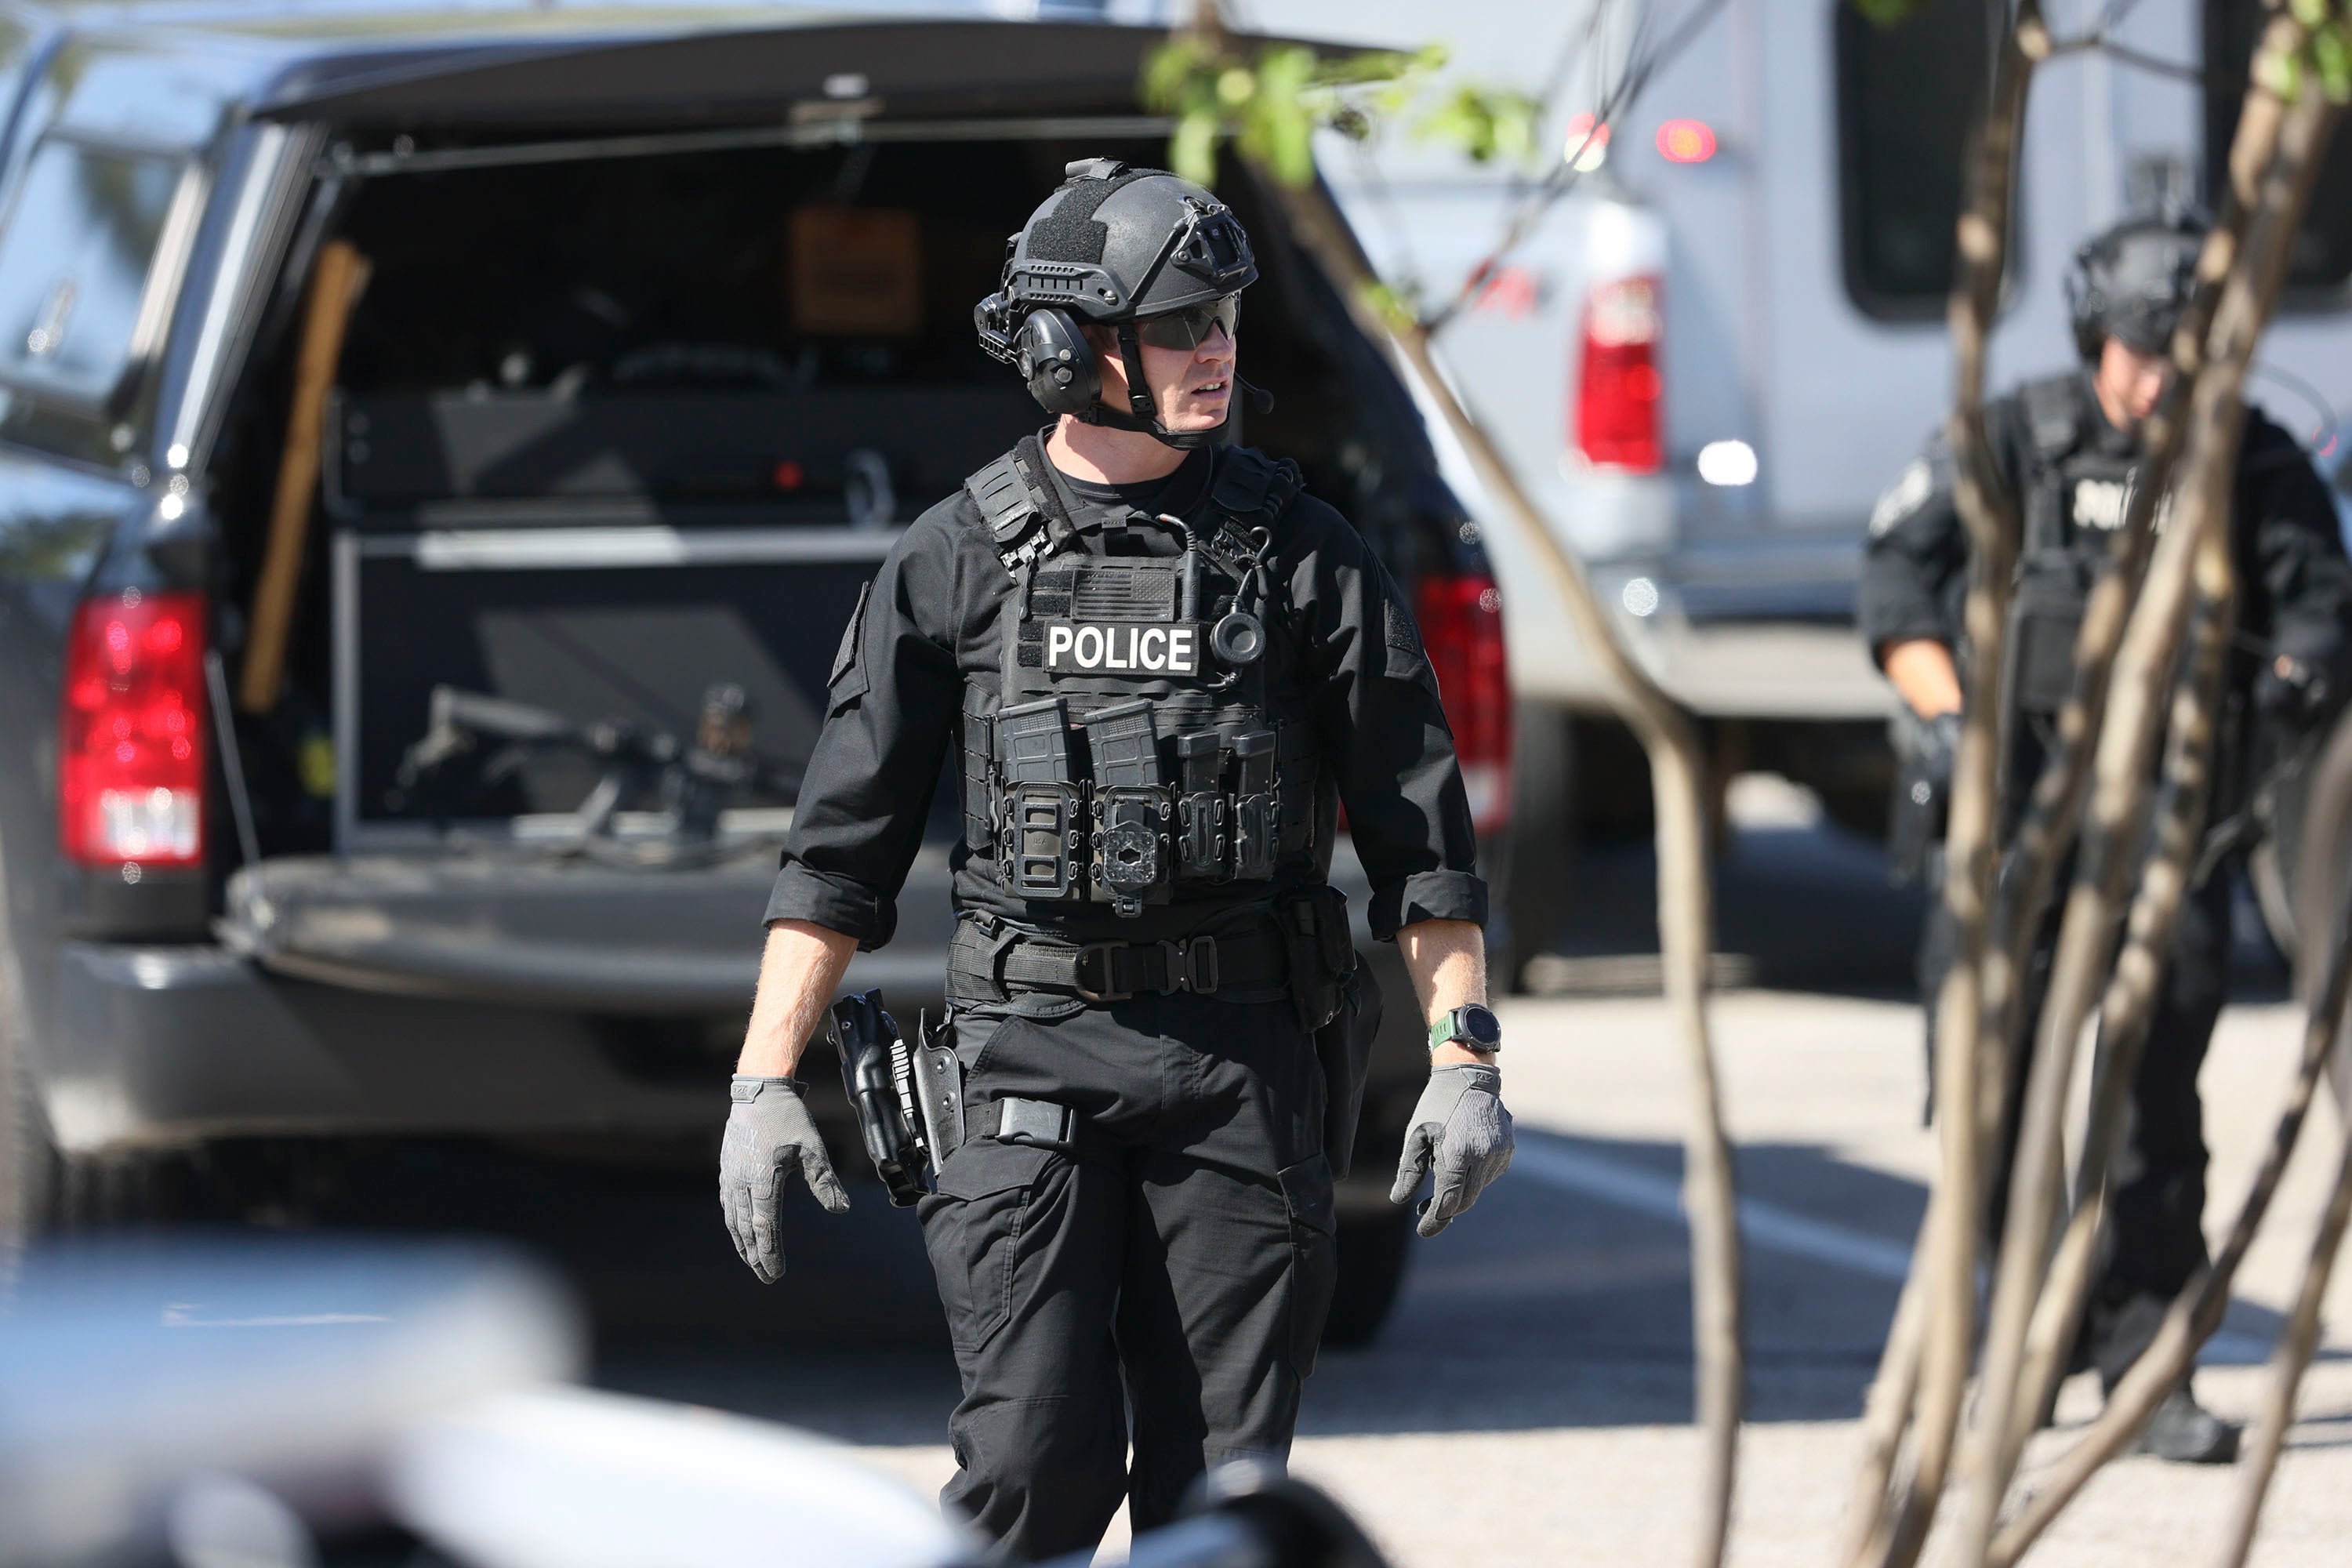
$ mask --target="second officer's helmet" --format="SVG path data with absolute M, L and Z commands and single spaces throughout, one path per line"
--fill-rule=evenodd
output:
M 2085 361 L 2096 360 L 2105 338 L 2112 336 L 2145 354 L 2165 353 L 2194 289 L 2196 262 L 2210 224 L 2190 207 L 2168 207 L 2162 211 L 2131 216 L 2081 246 L 2066 281 L 2066 292 L 2076 345 Z
M 1097 157 L 1068 163 L 1066 179 L 1010 240 L 999 289 L 974 307 L 980 345 L 993 357 L 1018 369 L 1036 400 L 1048 413 L 1150 434 L 1170 446 L 1189 448 L 1217 440 L 1220 430 L 1177 434 L 1161 426 L 1143 376 L 1137 321 L 1180 311 L 1201 321 L 1258 277 L 1247 236 L 1232 211 L 1207 189 L 1169 173 Z M 1114 329 L 1128 374 L 1128 408 L 1113 408 L 1101 402 L 1101 378 L 1081 322 Z M 1229 309 L 1219 317 L 1230 330 L 1233 317 Z

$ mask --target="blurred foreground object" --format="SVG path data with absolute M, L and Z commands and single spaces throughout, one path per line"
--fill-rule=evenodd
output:
M 853 1450 L 780 1426 L 703 1409 L 574 1388 L 518 1392 L 486 1400 L 415 1427 L 392 1445 L 384 1468 L 387 1509 L 397 1520 L 458 1561 L 486 1568 L 641 1568 L 766 1562 L 885 1568 L 936 1568 L 977 1561 L 978 1543 L 927 1499 L 855 1458 Z
M 365 1518 L 370 1480 L 395 1436 L 484 1398 L 572 1377 L 582 1366 L 583 1338 L 572 1310 L 552 1283 L 503 1253 L 461 1246 L 401 1247 L 216 1239 L 33 1249 L 26 1257 L 14 1304 L 0 1331 L 0 1565 L 128 1560 L 159 1552 L 176 1495 L 195 1477 L 231 1474 L 274 1493 L 311 1521 Z
M 584 1366 L 583 1325 L 556 1284 L 507 1252 L 482 1247 L 219 1237 L 37 1249 L 28 1255 L 15 1304 L 0 1321 L 0 1567 L 177 1563 L 183 1568 L 294 1568 L 325 1562 L 388 1560 L 500 1568 L 643 1568 L 768 1562 L 877 1568 L 965 1568 L 981 1561 L 978 1539 L 928 1499 L 863 1463 L 853 1450 L 769 1422 L 566 1385 Z M 1337 1504 L 1273 1465 L 1248 1461 L 1212 1472 L 1180 1522 L 1136 1541 L 1129 1563 L 1189 1568 L 1385 1568 L 1376 1550 Z
M 1243 1460 L 1225 1464 L 1204 1476 L 1182 1520 L 1135 1540 L 1127 1558 L 1128 1568 L 1387 1568 L 1385 1560 L 1354 1521 L 1319 1489 L 1287 1476 L 1281 1466 L 1268 1461 Z M 1055 1561 L 1048 1568 L 1083 1568 L 1094 1559 L 1087 1552 Z

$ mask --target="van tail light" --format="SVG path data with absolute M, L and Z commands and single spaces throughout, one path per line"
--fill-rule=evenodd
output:
M 1511 814 L 1512 704 L 1507 669 L 1499 594 L 1495 580 L 1485 574 L 1425 575 L 1419 584 L 1417 615 L 1426 653 L 1438 680 L 1444 714 L 1453 733 L 1475 826 L 1484 832 L 1507 826 Z
M 1657 358 L 1662 324 L 1658 279 L 1650 276 L 1633 276 L 1593 289 L 1586 306 L 1572 437 L 1577 449 L 1590 465 L 1633 473 L 1655 473 L 1663 467 L 1660 409 L 1663 386 Z
M 83 602 L 74 615 L 68 648 L 59 736 L 59 822 L 62 851 L 68 860 L 92 866 L 189 867 L 204 861 L 203 799 L 205 779 L 205 599 L 198 593 L 132 593 Z

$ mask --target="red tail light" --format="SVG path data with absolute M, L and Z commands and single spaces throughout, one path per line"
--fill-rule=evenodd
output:
M 1426 576 L 1419 584 L 1417 615 L 1426 651 L 1438 680 L 1446 720 L 1452 730 L 1475 821 L 1481 830 L 1500 827 L 1509 820 L 1511 805 L 1512 721 L 1511 695 L 1507 674 L 1499 594 L 1493 578 L 1484 575 Z
M 1573 435 L 1577 448 L 1590 464 L 1637 473 L 1654 473 L 1663 466 L 1660 419 L 1662 380 L 1656 360 L 1661 324 L 1657 279 L 1638 275 L 1594 289 L 1586 309 Z
M 139 592 L 84 602 L 74 616 L 68 649 L 60 733 L 60 844 L 67 858 L 88 865 L 194 866 L 204 860 L 203 797 L 205 779 L 205 603 L 200 594 Z

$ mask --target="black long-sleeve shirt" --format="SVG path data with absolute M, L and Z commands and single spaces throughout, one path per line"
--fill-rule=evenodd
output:
M 985 847 L 959 845 L 952 857 L 954 904 L 1084 940 L 1153 940 L 1197 930 L 1327 874 L 1338 806 L 1344 805 L 1355 849 L 1372 885 L 1368 918 L 1375 936 L 1389 940 L 1401 925 L 1434 918 L 1484 922 L 1487 910 L 1467 801 L 1433 675 L 1400 590 L 1360 534 L 1330 506 L 1300 493 L 1275 528 L 1274 599 L 1319 752 L 1314 851 L 1278 862 L 1274 883 L 1180 889 L 1179 900 L 1123 920 L 1101 903 L 1025 903 L 1006 890 Z M 960 733 L 968 683 L 998 694 L 1013 584 L 977 508 L 961 489 L 920 515 L 896 543 L 852 618 L 829 682 L 828 712 L 807 767 L 765 920 L 803 919 L 878 948 L 896 929 L 896 899 L 920 844 L 933 791 Z M 1098 553 L 1173 553 L 1174 537 L 1153 528 L 1104 528 L 1132 509 L 1203 519 L 1213 453 L 1196 453 L 1164 482 L 1115 492 L 1059 479 L 1084 548 Z

